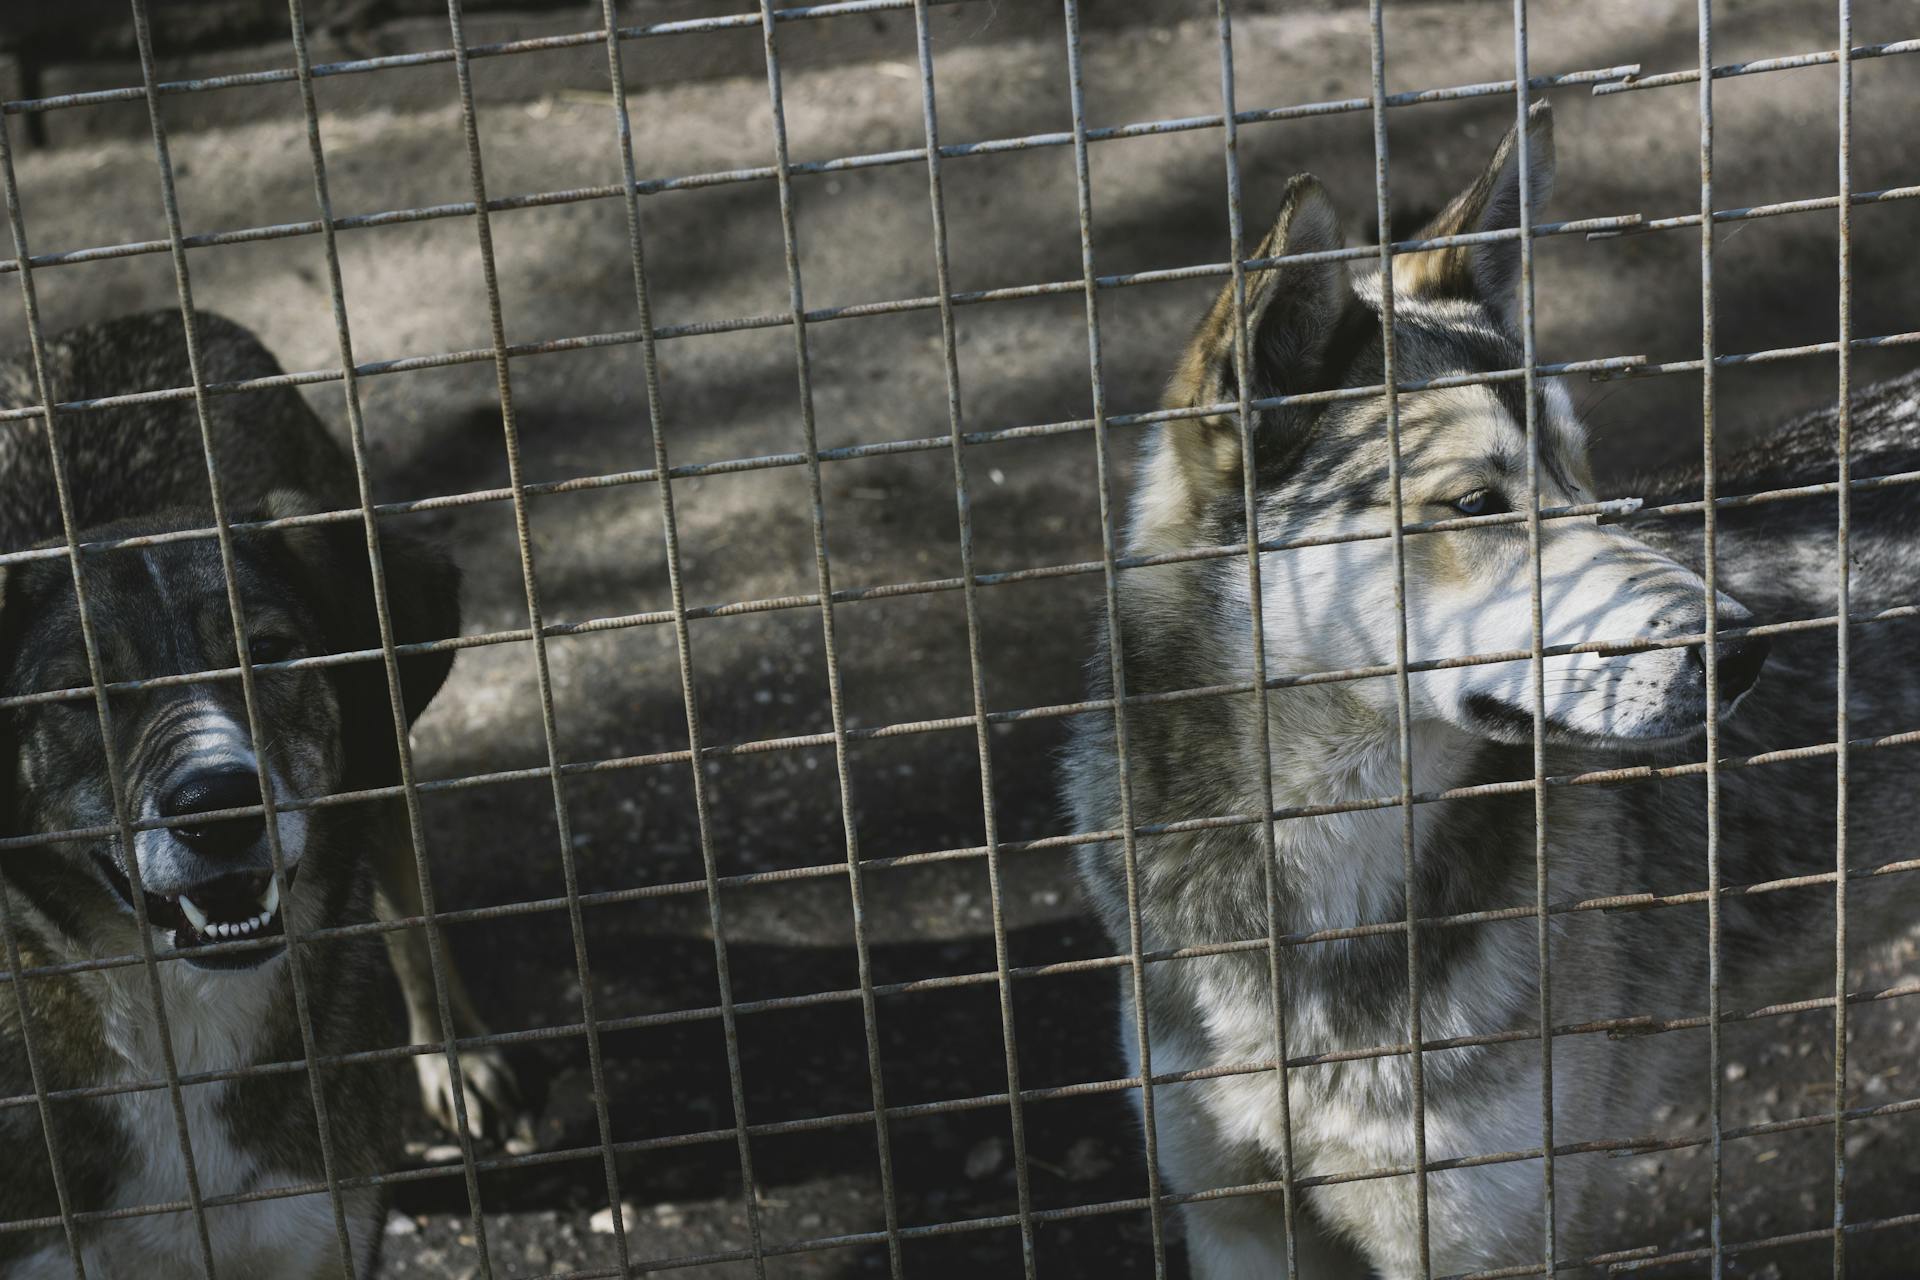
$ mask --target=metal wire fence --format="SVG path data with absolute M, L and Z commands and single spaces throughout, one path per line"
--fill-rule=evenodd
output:
M 1857 867 L 1847 860 L 1848 758 L 1920 743 L 1920 730 L 1855 738 L 1847 716 L 1849 637 L 1856 628 L 1914 619 L 1920 603 L 1853 614 L 1848 580 L 1851 497 L 1920 482 L 1920 471 L 1855 478 L 1847 456 L 1854 353 L 1920 344 L 1920 330 L 1856 335 L 1850 302 L 1853 209 L 1920 197 L 1920 185 L 1856 191 L 1850 165 L 1853 64 L 1920 53 L 1920 39 L 1854 47 L 1849 0 L 1838 0 L 1839 49 L 1716 65 L 1711 0 L 1698 0 L 1698 67 L 1654 76 L 1628 64 L 1539 75 L 1529 61 L 1527 0 L 1514 0 L 1512 78 L 1388 94 L 1384 0 L 1369 3 L 1371 87 L 1365 96 L 1249 108 L 1236 95 L 1231 0 L 1218 0 L 1220 111 L 1106 127 L 1088 124 L 1077 0 L 1062 3 L 1072 129 L 959 143 L 942 141 L 929 7 L 968 0 L 856 0 L 623 27 L 615 0 L 602 0 L 599 31 L 469 45 L 459 0 L 449 0 L 448 48 L 315 64 L 300 0 L 288 0 L 292 66 L 195 80 L 161 80 L 145 0 L 131 0 L 141 84 L 4 103 L 0 157 L 17 275 L 39 403 L 0 406 L 0 419 L 41 421 L 59 484 L 64 545 L 0 552 L 0 568 L 61 559 L 70 567 L 86 643 L 91 685 L 0 698 L 0 711 L 54 702 L 91 703 L 106 748 L 115 806 L 111 824 L 0 837 L 4 852 L 111 837 L 229 817 L 264 816 L 276 881 L 286 882 L 279 822 L 302 811 L 403 801 L 425 912 L 288 937 L 302 1059 L 183 1073 L 173 1059 L 159 974 L 135 858 L 126 860 L 142 945 L 139 954 L 26 964 L 3 879 L 8 971 L 29 1062 L 35 1049 L 23 984 L 65 975 L 142 967 L 161 1026 L 165 1078 L 59 1089 L 42 1081 L 0 1106 L 40 1110 L 61 1212 L 0 1225 L 0 1232 L 61 1230 L 77 1276 L 90 1223 L 155 1215 L 192 1215 L 205 1275 L 217 1274 L 208 1210 L 293 1196 L 329 1196 L 341 1265 L 351 1270 L 347 1192 L 460 1177 L 480 1275 L 503 1274 L 488 1245 L 482 1174 L 597 1161 L 607 1201 L 619 1205 L 622 1163 L 651 1152 L 708 1145 L 736 1151 L 747 1239 L 697 1256 L 652 1257 L 615 1212 L 616 1267 L 573 1276 L 621 1275 L 739 1262 L 876 1245 L 902 1276 L 902 1243 L 965 1232 L 1017 1230 L 1023 1274 L 1037 1276 L 1035 1234 L 1047 1224 L 1103 1214 L 1147 1214 L 1154 1274 L 1167 1274 L 1170 1206 L 1231 1196 L 1277 1195 L 1290 1222 L 1304 1189 L 1411 1176 L 1425 1260 L 1428 1176 L 1451 1169 L 1537 1161 L 1547 1197 L 1538 1261 L 1478 1277 L 1709 1261 L 1829 1239 L 1838 1275 L 1852 1236 L 1920 1224 L 1920 1213 L 1864 1220 L 1847 1215 L 1848 1123 L 1920 1110 L 1920 1097 L 1862 1106 L 1848 1091 L 1848 1009 L 1911 994 L 1916 987 L 1849 988 L 1846 892 L 1852 883 L 1920 870 L 1920 857 Z M 1096 579 L 1110 635 L 1118 636 L 1121 576 L 1140 568 L 1243 557 L 1258 600 L 1263 555 L 1368 539 L 1390 543 L 1401 616 L 1393 663 L 1272 676 L 1258 608 L 1252 611 L 1254 680 L 1133 693 L 1116 639 L 1107 648 L 1111 696 L 1012 709 L 993 706 L 983 670 L 980 595 L 1004 584 Z M 1517 230 L 1394 240 L 1388 112 L 1478 97 L 1513 104 L 1525 190 L 1528 103 L 1554 90 L 1620 94 L 1695 85 L 1700 126 L 1698 211 L 1537 222 L 1523 200 Z M 382 625 L 379 647 L 145 679 L 108 679 L 90 613 L 87 568 L 95 552 L 216 539 L 237 653 L 248 653 L 234 534 L 356 522 L 364 529 Z M 1710 607 L 1701 633 L 1544 642 L 1540 537 L 1552 523 L 1629 516 L 1701 519 L 1711 600 L 1719 513 L 1815 498 L 1838 502 L 1837 604 L 1832 614 L 1723 627 Z M 1118 511 L 1115 434 L 1148 425 L 1227 414 L 1250 457 L 1261 410 L 1383 397 L 1393 460 L 1391 521 L 1380 529 L 1263 541 L 1253 467 L 1244 468 L 1245 542 L 1125 555 Z M 1350 262 L 1390 273 L 1395 255 L 1506 240 L 1520 248 L 1524 363 L 1512 369 L 1405 381 L 1396 359 L 1392 289 L 1382 291 L 1383 370 L 1373 386 L 1262 397 L 1253 394 L 1244 303 L 1248 274 L 1283 263 Z M 256 744 L 270 734 L 254 690 L 258 674 L 382 664 L 401 767 L 397 785 L 277 800 L 260 751 L 260 804 L 177 818 L 138 818 L 112 747 L 116 697 L 202 682 L 238 682 Z M 1699 761 L 1555 775 L 1548 770 L 1544 677 L 1547 658 L 1700 647 L 1711 706 L 1718 705 L 1718 645 L 1731 639 L 1833 632 L 1840 694 L 1831 741 L 1727 757 L 1712 715 Z M 1398 791 L 1326 805 L 1276 805 L 1269 771 L 1264 810 L 1158 823 L 1136 821 L 1128 789 L 1128 713 L 1152 705 L 1250 697 L 1267 754 L 1266 692 L 1384 678 L 1398 702 Z M 1287 933 L 1269 879 L 1266 934 L 1164 951 L 1146 945 L 1133 889 L 1137 842 L 1180 832 L 1257 826 L 1271 860 L 1274 821 L 1374 810 L 1398 811 L 1407 891 L 1405 917 Z M 459 1164 L 348 1177 L 337 1170 L 322 1073 L 343 1066 L 443 1054 L 457 1079 L 463 1052 L 575 1038 L 585 1042 L 597 1142 L 525 1154 L 487 1153 L 462 1131 Z M 1411 1163 L 1296 1177 L 1194 1193 L 1161 1185 L 1155 1090 L 1234 1075 L 1275 1074 L 1284 1118 L 1289 1073 L 1334 1063 L 1407 1058 L 1414 1083 Z M 1405 936 L 1408 1022 L 1401 1042 L 1290 1055 L 1277 1007 L 1272 1056 L 1199 1070 L 1155 1073 L 1143 990 L 1148 968 L 1206 956 L 1266 954 L 1275 983 L 1290 949 L 1366 937 Z M 1698 359 L 1655 362 L 1627 353 L 1543 364 L 1535 348 L 1535 241 L 1687 229 L 1699 232 L 1702 344 Z M 1701 380 L 1703 496 L 1652 507 L 1633 497 L 1542 507 L 1537 385 L 1581 374 L 1597 379 L 1693 376 Z M 446 63 L 452 64 L 472 190 L 459 202 L 336 216 L 315 81 Z M 13 165 L 15 118 L 118 103 L 146 106 L 167 236 L 36 254 Z M 770 165 L 667 177 L 641 176 L 622 47 L 725 30 L 760 31 L 772 125 Z M 187 235 L 161 101 L 274 84 L 299 86 L 317 217 Z M 90 261 L 168 254 L 194 371 L 192 385 L 72 400 L 49 377 L 36 282 L 42 273 Z M 472 77 L 474 61 L 598 44 L 605 48 L 619 183 L 505 195 L 489 193 Z M 893 10 L 913 15 L 924 145 L 806 162 L 791 158 L 781 78 L 781 30 Z M 353 344 L 338 241 L 343 232 L 444 219 L 471 220 L 485 278 L 490 340 L 485 347 L 364 361 Z M 234 383 L 202 374 L 189 251 L 316 236 L 325 258 L 339 364 Z M 1372 126 L 1378 244 L 1275 258 L 1245 256 L 1239 140 L 1247 126 L 1364 112 Z M 1556 789 L 1704 777 L 1708 808 L 1707 887 L 1697 892 L 1557 898 L 1550 893 L 1547 797 Z M 657 326 L 649 283 L 643 196 L 770 181 L 778 195 L 788 301 L 781 311 Z M 76 525 L 57 423 L 114 407 L 190 401 L 206 439 L 213 524 L 134 537 L 87 538 Z M 1094 247 L 1093 144 L 1218 130 L 1227 173 L 1228 261 L 1103 275 Z M 236 392 L 339 383 L 359 490 L 359 506 L 269 520 L 230 520 L 213 461 L 208 403 Z M 925 165 L 935 294 L 809 308 L 792 191 L 798 176 Z M 953 289 L 942 171 L 977 156 L 1070 147 L 1080 225 L 1080 277 L 968 292 Z M 621 200 L 632 272 L 633 329 L 509 342 L 489 218 L 497 212 Z M 503 503 L 512 511 L 527 625 L 409 644 L 395 641 L 377 532 L 382 517 Z M 1712 961 L 1708 1010 L 1699 1017 L 1626 1016 L 1555 1023 L 1548 930 L 1559 916 L 1703 906 Z M 509 483 L 440 497 L 374 501 L 361 382 L 459 364 L 492 364 Z M 753 329 L 786 329 L 792 337 L 802 446 L 792 451 L 675 465 L 660 390 L 660 343 Z M 1505 382 L 1526 388 L 1528 510 L 1414 522 L 1401 511 L 1398 398 L 1411 392 Z M 541 713 L 543 764 L 428 780 L 415 774 L 397 667 L 404 656 L 527 644 Z M 1193 408 L 1112 412 L 1102 360 L 1101 299 L 1110 291 L 1194 278 L 1227 280 L 1235 296 L 1236 396 Z M 782 468 L 805 474 L 815 581 L 809 592 L 690 604 L 676 522 L 676 481 Z M 1838 69 L 1838 194 L 1726 209 L 1714 202 L 1714 86 L 1723 80 L 1823 64 Z M 809 344 L 814 325 L 913 312 L 938 316 L 948 422 L 938 435 L 819 447 Z M 945 577 L 836 588 L 822 485 L 828 463 L 944 450 L 951 457 L 959 573 Z M 513 378 L 517 362 L 560 352 L 637 346 L 650 418 L 651 466 L 537 483 L 523 475 Z M 1823 211 L 1839 224 L 1838 329 L 1832 341 L 1726 353 L 1714 341 L 1714 233 L 1724 225 Z M 1006 440 L 1089 436 L 1098 484 L 1101 556 L 1076 562 L 988 572 L 975 565 L 968 450 Z M 544 611 L 528 508 L 533 498 L 651 485 L 658 504 L 670 607 L 559 622 Z M 1552 1068 L 1556 1043 L 1570 1037 L 1657 1035 L 1706 1030 L 1711 1088 L 1708 1131 L 1556 1142 Z M 819 617 L 831 729 L 748 741 L 712 742 L 701 723 L 691 622 L 795 609 Z M 1091 414 L 982 430 L 963 412 L 955 313 L 967 306 L 1078 293 L 1084 300 Z M 971 708 L 959 714 L 859 727 L 847 716 L 835 624 L 840 608 L 865 601 L 957 593 L 965 617 Z M 1712 1159 L 1712 1237 L 1699 1249 L 1640 1248 L 1576 1259 L 1556 1246 L 1554 1162 L 1589 1153 L 1641 1154 L 1703 1146 Z M 670 627 L 687 747 L 587 761 L 566 758 L 558 731 L 548 643 L 563 636 Z M 1505 525 L 1524 527 L 1531 554 L 1532 642 L 1527 648 L 1412 660 L 1406 630 L 1406 541 L 1428 534 Z M 1725 368 L 1827 358 L 1839 368 L 1838 479 L 1729 495 L 1714 489 L 1716 374 Z M 440 911 L 422 797 L 542 780 L 550 790 L 564 894 L 483 907 Z M 723 873 L 705 764 L 729 756 L 832 750 L 845 858 L 779 870 Z M 1502 663 L 1530 664 L 1532 777 L 1426 793 L 1416 790 L 1409 687 L 1414 674 Z M 320 1053 L 306 1007 L 315 945 L 423 928 L 431 944 L 441 1039 L 340 1056 Z M 875 855 L 861 849 L 848 755 L 856 743 L 971 732 L 981 779 L 979 844 Z M 558 1025 L 458 1037 L 443 971 L 447 925 L 565 912 L 580 1006 Z M 306 1076 L 325 1158 L 321 1182 L 203 1195 L 182 1091 L 264 1074 Z M 1120 825 L 1004 840 L 993 783 L 994 727 L 1109 714 L 1120 764 Z M 591 774 L 677 769 L 693 795 L 702 875 L 588 892 L 577 873 L 566 782 Z M 846 879 L 858 985 L 797 995 L 736 1000 L 730 976 L 725 891 Z M 1131 930 L 1125 952 L 1024 966 L 1010 960 L 1001 875 L 1008 858 L 1117 842 L 1129 873 Z M 899 868 L 981 862 L 990 883 L 993 967 L 908 981 L 876 981 L 864 918 L 869 881 Z M 704 900 L 718 985 L 712 1004 L 614 1018 L 596 1007 L 585 912 L 668 897 Z M 1734 885 L 1720 878 L 1719 779 L 1728 772 L 1830 758 L 1839 795 L 1833 872 Z M 1414 815 L 1421 806 L 1508 794 L 1532 797 L 1536 893 L 1502 908 L 1432 916 L 1416 896 Z M 50 1117 L 53 1104 L 165 1090 L 186 1172 L 184 1200 L 100 1210 L 76 1207 Z M 741 1018 L 838 1006 L 860 1009 L 871 1106 L 792 1120 L 754 1122 L 738 1044 Z M 725 1037 L 729 1125 L 616 1141 L 601 1041 L 613 1033 L 717 1021 Z M 997 994 L 1005 1089 L 914 1104 L 889 1103 L 879 1023 L 888 998 L 965 987 Z M 877 1230 L 815 1238 L 770 1239 L 753 1193 L 755 1141 L 841 1129 L 872 1130 L 883 1213 Z M 1741 1009 L 1722 1004 L 1720 908 L 1727 899 L 1831 886 L 1836 930 L 1832 995 Z M 1105 970 L 1126 974 L 1133 987 L 1139 1073 L 1037 1088 L 1022 1082 L 1015 991 L 1038 979 Z M 1031 1194 L 1024 1111 L 1036 1102 L 1135 1091 L 1142 1100 L 1147 1195 L 1043 1209 Z M 917 1117 L 1006 1109 L 1018 1203 L 1014 1213 L 910 1223 L 898 1204 L 890 1125 Z M 1429 1159 L 1422 1061 L 1455 1048 L 1537 1043 L 1541 1069 L 1540 1146 Z M 1533 920 L 1540 986 L 1536 1024 L 1432 1039 L 1421 1024 L 1421 945 L 1444 931 Z M 1819 1010 L 1834 1014 L 1833 1102 L 1826 1112 L 1735 1127 L 1724 1119 L 1722 1027 Z M 1742 1139 L 1825 1127 L 1833 1132 L 1832 1224 L 1817 1231 L 1723 1239 L 1724 1147 Z M 212 942 L 208 954 L 243 954 L 278 940 Z

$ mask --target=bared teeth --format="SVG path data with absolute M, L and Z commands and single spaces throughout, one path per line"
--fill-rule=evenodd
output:
M 263 910 L 253 917 L 239 921 L 209 921 L 202 912 L 183 897 L 180 902 L 194 929 L 204 937 L 216 940 L 234 940 L 249 937 L 262 931 L 274 918 L 276 912 L 271 909 Z M 278 895 L 269 894 L 270 899 Z
M 218 919 L 213 917 L 204 901 L 208 894 L 202 891 L 203 901 L 197 903 L 189 893 L 166 899 L 184 918 L 176 930 L 176 945 L 248 939 L 262 935 L 277 921 L 282 896 L 279 884 L 268 876 L 254 900 L 254 914 L 240 919 Z M 213 908 L 217 911 L 231 910 L 234 904 L 231 892 L 222 888 L 214 892 L 219 905 Z

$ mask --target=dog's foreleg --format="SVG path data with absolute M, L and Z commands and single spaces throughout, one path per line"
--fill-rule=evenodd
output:
M 497 1047 L 463 1049 L 458 1053 L 461 1095 L 470 1133 L 501 1144 L 512 1153 L 535 1149 L 533 1126 L 513 1070 Z M 429 939 L 424 925 L 386 933 L 389 957 L 402 991 L 407 1013 L 409 1044 L 439 1045 L 447 1038 L 441 1022 Z M 376 850 L 376 913 L 383 921 L 415 917 L 424 913 L 413 852 L 397 814 L 389 814 Z M 423 1108 L 447 1131 L 459 1132 L 452 1068 L 443 1052 L 416 1055 L 413 1060 Z M 441 970 L 456 1039 L 486 1035 L 487 1028 L 474 1007 L 458 969 L 443 949 Z

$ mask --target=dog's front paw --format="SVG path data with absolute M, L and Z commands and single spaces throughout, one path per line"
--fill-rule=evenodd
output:
M 533 1115 L 526 1105 L 514 1071 L 497 1050 L 466 1050 L 459 1055 L 463 1103 L 469 1132 L 478 1140 L 491 1143 L 511 1154 L 523 1154 L 537 1150 Z M 443 1051 L 415 1056 L 414 1061 L 423 1108 L 446 1132 L 458 1134 L 459 1128 L 452 1073 Z

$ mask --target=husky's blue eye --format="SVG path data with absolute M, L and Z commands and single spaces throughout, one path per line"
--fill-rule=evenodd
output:
M 1505 512 L 1509 509 L 1502 494 L 1495 490 L 1483 488 L 1475 490 L 1456 500 L 1453 505 L 1464 515 L 1475 516 Z

